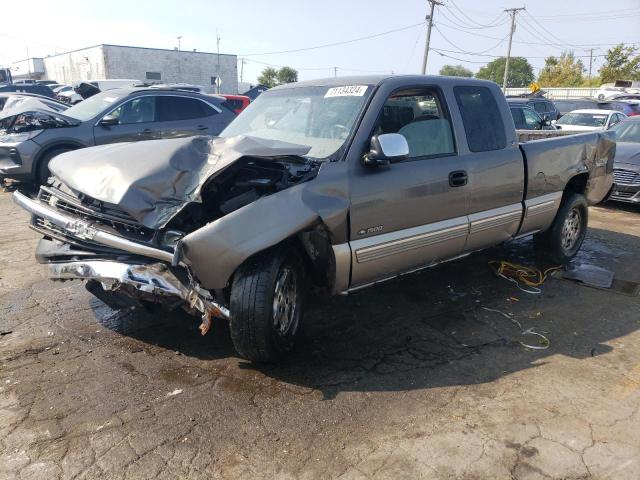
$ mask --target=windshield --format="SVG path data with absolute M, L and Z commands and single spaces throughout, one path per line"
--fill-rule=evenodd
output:
M 109 91 L 99 93 L 71 107 L 65 111 L 65 115 L 81 121 L 85 121 L 93 118 L 101 113 L 121 98 L 124 96 L 111 90 Z
M 338 87 L 305 87 L 277 90 L 263 93 L 257 100 L 249 105 L 219 136 L 226 137 L 243 135 L 287 142 L 311 147 L 307 156 L 316 159 L 325 159 L 335 154 L 345 143 L 352 130 L 366 98 L 370 95 L 372 88 L 367 86 L 342 86 Z
M 567 113 L 557 121 L 557 124 L 564 125 L 570 125 L 590 127 L 602 127 L 606 124 L 607 114 L 578 113 Z
M 627 142 L 640 143 L 640 122 L 636 121 L 628 121 L 619 123 L 610 129 L 616 133 L 616 140 L 622 142 Z

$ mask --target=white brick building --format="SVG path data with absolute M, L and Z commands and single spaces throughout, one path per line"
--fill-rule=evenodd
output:
M 237 55 L 208 53 L 192 51 L 160 49 L 102 44 L 44 58 L 45 78 L 68 84 L 84 80 L 113 79 L 117 78 L 136 79 L 144 82 L 161 83 L 184 83 L 200 85 L 208 88 L 210 92 L 215 92 L 215 81 L 218 76 L 221 80 L 220 93 L 236 94 L 238 90 L 237 71 Z

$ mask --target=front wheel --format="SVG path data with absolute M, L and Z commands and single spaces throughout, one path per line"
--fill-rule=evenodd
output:
M 240 267 L 233 280 L 230 299 L 230 330 L 234 347 L 241 356 L 253 362 L 274 362 L 293 349 L 302 318 L 304 291 L 304 269 L 300 257 L 293 251 L 281 248 L 266 252 L 248 260 L 244 265 Z
M 551 226 L 547 231 L 534 236 L 534 241 L 539 252 L 555 263 L 563 265 L 569 262 L 579 251 L 587 232 L 588 216 L 588 205 L 584 196 L 580 194 L 572 194 L 563 201 Z

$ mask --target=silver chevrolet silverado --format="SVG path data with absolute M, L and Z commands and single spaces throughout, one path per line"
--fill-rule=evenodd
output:
M 202 317 L 201 331 L 206 333 L 214 316 L 228 319 L 233 342 L 240 356 L 259 362 L 276 360 L 292 348 L 302 320 L 305 290 L 317 286 L 332 294 L 342 294 L 519 237 L 533 235 L 538 248 L 556 262 L 565 264 L 576 255 L 586 234 L 588 205 L 602 201 L 611 190 L 615 143 L 607 131 L 519 143 L 507 102 L 496 84 L 473 79 L 427 76 L 364 77 L 308 81 L 277 87 L 264 93 L 216 138 L 200 137 L 105 145 L 62 154 L 50 162 L 51 177 L 34 199 L 15 192 L 13 200 L 32 214 L 31 227 L 43 235 L 35 257 L 47 265 L 52 279 L 85 279 L 88 290 L 113 308 L 152 303 L 183 308 Z

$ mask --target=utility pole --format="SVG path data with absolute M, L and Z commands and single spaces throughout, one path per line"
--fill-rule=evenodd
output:
M 240 82 L 243 82 L 243 73 L 244 65 L 246 60 L 243 58 L 241 58 L 241 65 L 240 78 Z
M 588 78 L 591 79 L 592 75 L 592 70 L 593 56 L 594 48 L 592 48 L 588 50 L 590 52 L 589 59 L 589 71 Z
M 337 73 L 338 67 L 334 66 L 333 68 L 334 72 L 334 77 L 337 77 Z
M 217 84 L 216 93 L 219 94 L 220 92 L 221 79 L 220 72 L 220 37 L 218 33 L 218 29 L 216 29 L 217 49 L 217 72 L 218 80 Z
M 427 33 L 423 60 L 421 73 L 426 75 L 426 69 L 428 57 L 430 43 L 430 39 L 433 21 L 434 10 L 436 5 L 442 5 L 441 1 L 435 0 L 427 0 L 430 5 L 430 13 L 425 17 L 428 22 Z
M 515 18 L 518 11 L 525 10 L 525 7 L 521 7 L 519 8 L 515 8 L 507 9 L 503 10 L 511 14 L 511 27 L 509 36 L 509 40 L 508 49 L 505 66 L 502 89 L 503 89 L 503 93 L 506 92 L 508 73 L 509 64 L 511 53 L 512 41 L 515 30 Z
M 182 50 L 181 49 L 181 40 L 182 36 L 177 36 L 176 39 L 177 37 L 178 45 L 178 51 Z

